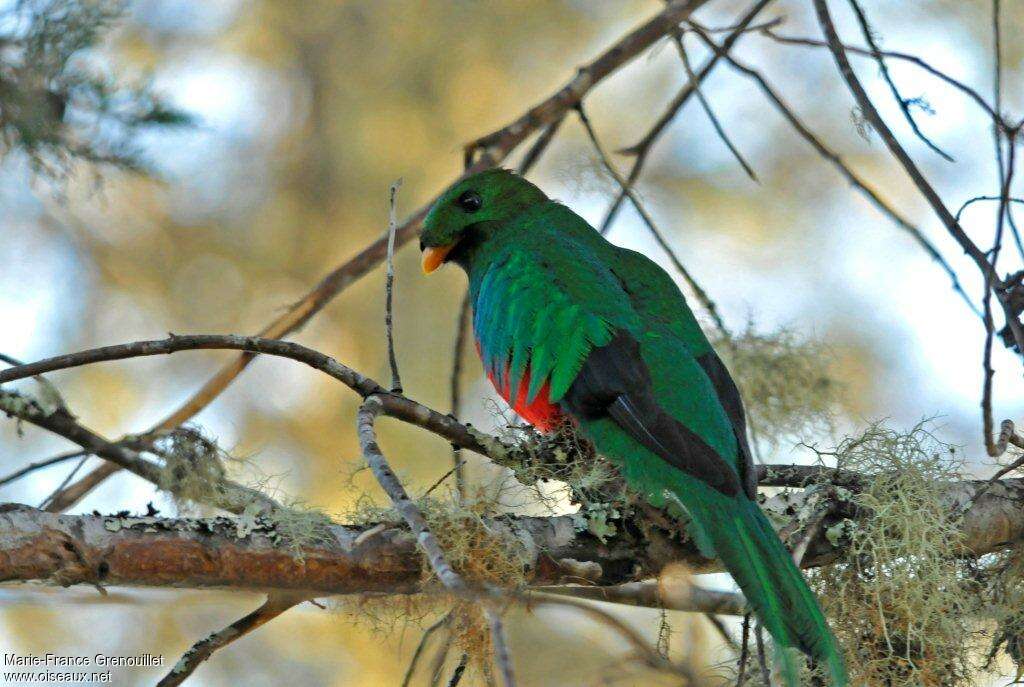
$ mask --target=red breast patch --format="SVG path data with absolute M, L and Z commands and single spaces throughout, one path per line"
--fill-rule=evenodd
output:
M 554 430 L 562 420 L 563 414 L 560 408 L 550 402 L 550 383 L 546 381 L 531 403 L 527 403 L 527 397 L 530 384 L 530 371 L 528 367 L 518 385 L 517 396 L 514 401 L 509 398 L 511 389 L 508 381 L 502 385 L 496 383 L 493 374 L 489 372 L 488 377 L 501 397 L 507 402 L 518 415 L 542 432 L 549 432 Z M 507 381 L 510 373 L 507 365 L 504 374 Z

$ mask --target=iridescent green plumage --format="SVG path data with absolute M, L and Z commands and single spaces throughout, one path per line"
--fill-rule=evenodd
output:
M 550 410 L 571 416 L 597 449 L 617 466 L 630 487 L 654 505 L 687 518 L 692 537 L 706 554 L 718 556 L 739 584 L 764 625 L 781 646 L 799 648 L 826 664 L 836 686 L 846 682 L 842 659 L 813 595 L 756 503 L 740 396 L 672 279 L 646 256 L 610 244 L 573 211 L 551 200 L 530 183 L 504 170 L 492 170 L 458 182 L 439 200 L 426 219 L 421 241 L 426 249 L 439 250 L 466 270 L 474 312 L 473 325 L 485 370 L 516 408 L 520 384 L 530 378 L 524 404 L 551 402 Z M 781 651 L 789 683 L 796 681 L 792 663 Z

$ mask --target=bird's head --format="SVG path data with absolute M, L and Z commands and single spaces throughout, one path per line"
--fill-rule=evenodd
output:
M 536 186 L 510 171 L 502 169 L 491 169 L 461 179 L 443 193 L 426 216 L 420 236 L 423 271 L 429 274 L 446 261 L 456 246 L 470 237 L 480 239 L 483 232 L 515 216 L 534 203 L 546 201 L 547 197 Z

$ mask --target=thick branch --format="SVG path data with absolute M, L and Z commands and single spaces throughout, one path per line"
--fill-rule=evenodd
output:
M 0 581 L 38 581 L 60 585 L 89 584 L 179 587 L 224 587 L 246 590 L 299 590 L 321 595 L 367 593 L 413 593 L 419 591 L 427 563 L 408 529 L 396 523 L 360 526 L 332 525 L 315 543 L 291 542 L 271 518 L 176 519 L 56 515 L 18 504 L 0 505 Z M 574 527 L 572 516 L 537 518 L 505 516 L 487 522 L 499 542 L 518 541 L 532 584 L 547 585 L 579 581 L 583 574 L 592 585 L 613 585 L 654 577 L 668 562 L 683 561 L 702 573 L 718 569 L 689 543 L 647 542 L 622 533 L 604 542 Z M 965 546 L 962 555 L 977 556 L 1000 550 L 1024 538 L 1024 479 L 1008 479 L 990 484 L 984 480 L 948 483 L 943 501 L 952 512 L 966 511 L 961 524 Z M 832 496 L 833 515 L 810 544 L 802 567 L 814 567 L 834 562 L 844 542 L 831 543 L 825 533 L 838 519 L 862 517 L 847 504 Z M 769 498 L 765 509 L 784 520 L 802 509 L 803 491 Z

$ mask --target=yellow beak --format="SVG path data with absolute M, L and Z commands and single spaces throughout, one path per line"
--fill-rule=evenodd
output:
M 422 267 L 424 274 L 429 274 L 436 270 L 444 261 L 448 254 L 454 246 L 454 244 L 446 246 L 437 246 L 427 247 L 423 250 L 422 259 Z

